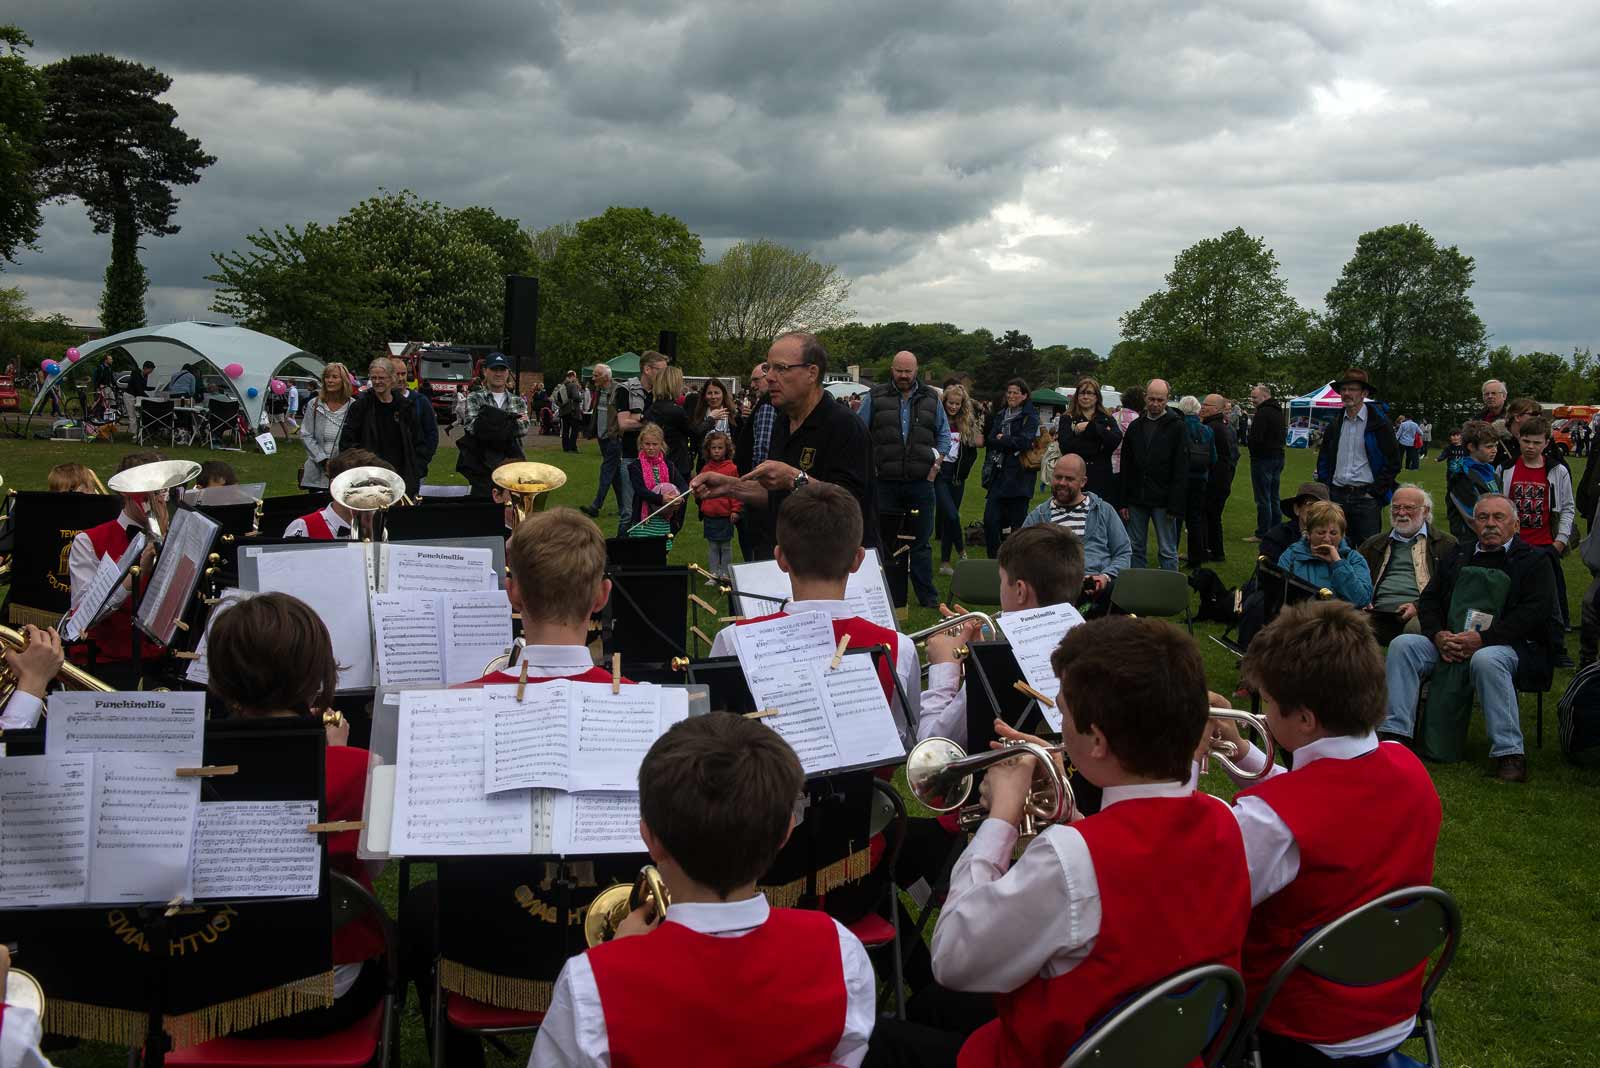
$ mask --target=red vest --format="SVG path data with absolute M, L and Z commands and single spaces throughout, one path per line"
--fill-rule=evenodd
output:
M 326 820 L 361 820 L 369 758 L 368 750 L 346 746 L 328 746 L 325 760 Z M 381 955 L 385 949 L 380 924 L 371 913 L 364 913 L 335 929 L 333 936 L 333 963 L 338 964 L 357 963 Z M 372 890 L 373 884 L 366 865 L 356 854 L 360 831 L 347 831 L 327 836 L 330 867 L 349 875 L 367 889 Z
M 1184 798 L 1147 798 L 1122 801 L 1073 825 L 1085 839 L 1096 877 L 1102 912 L 1100 928 L 1089 957 L 1065 974 L 1047 980 L 1036 976 L 1017 990 L 997 997 L 998 1019 L 975 1032 L 960 1051 L 960 1068 L 1001 1065 L 1057 1068 L 1089 1027 L 1129 996 L 1184 969 L 1214 962 L 1237 968 L 1250 913 L 1249 877 L 1238 823 L 1225 805 L 1207 795 L 1196 793 Z
M 313 540 L 335 540 L 332 530 L 323 516 L 321 510 L 303 516 L 299 520 L 306 526 L 307 537 Z
M 132 620 L 131 602 L 125 602 L 120 608 L 108 614 L 93 630 L 97 659 L 108 662 L 131 660 L 134 635 Z M 120 560 L 130 541 L 120 516 L 84 531 L 98 558 L 109 556 Z M 162 647 L 158 644 L 141 637 L 143 656 L 156 656 Z M 148 576 L 141 575 L 140 584 L 148 582 Z
M 586 951 L 603 1008 L 613 1068 L 675 1064 L 707 1068 L 809 1068 L 829 1062 L 843 1035 L 848 1001 L 837 929 L 832 918 L 817 912 L 774 908 L 763 926 L 735 938 L 698 933 L 683 925 L 667 921 L 647 935 L 614 940 Z
M 608 669 L 596 666 L 583 672 L 570 675 L 536 677 L 530 675 L 526 681 L 530 684 L 547 682 L 559 679 L 585 683 L 607 683 L 611 681 L 612 675 Z M 491 685 L 514 685 L 522 681 L 519 675 L 498 670 L 473 681 L 456 684 L 450 688 L 479 688 Z M 623 676 L 620 683 L 630 685 L 634 682 Z
M 847 634 L 851 637 L 850 648 L 863 649 L 878 646 L 888 646 L 887 660 L 877 662 L 876 666 L 886 699 L 892 709 L 898 706 L 894 673 L 898 660 L 898 643 L 900 636 L 897 631 L 884 628 L 861 617 L 832 618 L 831 622 L 835 643 Z M 785 611 L 737 621 L 739 626 L 762 622 L 785 616 Z
M 1300 861 L 1297 878 L 1254 910 L 1245 946 L 1243 972 L 1252 1004 L 1277 969 L 1311 931 L 1392 890 L 1431 883 L 1441 818 L 1440 801 L 1424 765 L 1402 745 L 1384 741 L 1375 751 L 1353 759 L 1320 759 L 1241 791 L 1238 796 L 1258 796 L 1287 824 L 1299 847 Z M 1261 1024 L 1268 1031 L 1304 1042 L 1335 1043 L 1366 1035 L 1404 1021 L 1419 1009 L 1425 965 L 1389 983 L 1358 987 L 1339 985 L 1299 969 L 1277 993 Z

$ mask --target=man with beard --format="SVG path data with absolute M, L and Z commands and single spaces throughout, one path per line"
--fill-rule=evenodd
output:
M 1428 492 L 1408 483 L 1397 489 L 1391 501 L 1391 529 L 1368 539 L 1357 548 L 1367 562 L 1374 581 L 1373 603 L 1370 607 L 1374 629 L 1380 643 L 1386 645 L 1401 633 L 1420 633 L 1416 601 L 1437 570 L 1440 562 L 1456 545 L 1456 541 L 1447 531 L 1431 528 L 1432 502 Z

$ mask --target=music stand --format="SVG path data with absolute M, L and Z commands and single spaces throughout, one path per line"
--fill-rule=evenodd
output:
M 666 540 L 659 538 L 623 538 L 606 538 L 606 560 L 608 569 L 614 567 L 643 568 L 661 568 L 667 566 L 667 555 Z
M 691 573 L 686 567 L 670 566 L 641 568 L 608 566 L 605 573 L 612 583 L 611 594 L 601 613 L 601 642 L 607 661 L 615 654 L 621 654 L 625 665 L 637 664 L 648 670 L 670 669 L 672 660 L 689 656 L 686 612 L 690 590 Z
M 259 536 L 271 538 L 281 538 L 285 529 L 295 519 L 319 510 L 327 506 L 330 497 L 324 489 L 321 493 L 303 493 L 294 495 L 267 497 L 262 500 L 262 508 L 258 529 Z
M 444 498 L 423 498 L 417 505 L 390 508 L 384 513 L 389 542 L 460 544 L 459 539 L 493 537 L 503 542 L 508 533 L 505 521 L 505 506 L 484 497 Z
M 906 610 L 908 602 L 908 592 L 910 549 L 915 537 L 905 532 L 907 520 L 916 513 L 899 510 L 880 510 L 878 514 L 879 544 L 888 589 L 896 612 Z
M 31 624 L 42 627 L 54 626 L 71 607 L 71 581 L 67 560 L 74 535 L 115 518 L 122 510 L 122 499 L 115 495 L 18 491 L 12 496 L 9 514 L 14 537 L 9 584 L 4 601 L 5 619 L 12 626 Z

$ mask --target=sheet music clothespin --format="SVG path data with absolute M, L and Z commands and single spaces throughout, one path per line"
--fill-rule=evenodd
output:
M 850 643 L 850 634 L 845 634 L 840 639 L 830 664 L 830 670 L 837 669 L 840 665 L 844 654 Z
M 891 555 L 891 557 L 897 557 L 910 551 L 910 545 L 900 545 Z
M 202 596 L 200 599 L 203 604 L 209 607 L 213 607 L 221 602 L 221 598 L 208 598 Z
M 175 775 L 180 778 L 205 778 L 231 776 L 237 774 L 239 770 L 239 765 L 206 766 L 176 769 Z
M 744 718 L 753 719 L 757 720 L 769 717 L 774 716 L 780 713 L 779 709 L 769 707 L 744 714 Z
M 185 906 L 181 893 L 170 899 L 164 913 L 164 918 L 171 918 L 181 914 L 198 913 L 204 910 L 196 906 Z
M 517 689 L 517 698 L 519 702 L 523 701 L 528 678 L 528 665 L 525 658 L 521 661 L 519 679 Z
M 343 821 L 332 821 L 308 824 L 305 831 L 312 834 L 333 833 L 363 830 L 367 823 L 363 820 L 345 820 Z
M 177 620 L 173 622 L 177 628 L 185 632 L 189 630 L 188 624 L 181 620 Z
M 705 611 L 713 615 L 716 615 L 716 608 L 708 602 L 692 592 L 689 596 L 690 602 Z
M 698 627 L 690 627 L 691 634 L 704 645 L 709 650 L 713 644 L 712 640 Z
M 189 651 L 173 651 L 172 654 L 176 659 L 185 660 L 195 660 L 199 659 L 200 653 Z
M 613 694 L 620 694 L 621 676 L 621 660 L 620 653 L 613 653 L 612 660 L 612 674 L 611 685 Z
M 1049 697 L 1020 679 L 1013 683 L 1013 688 L 1022 693 L 1047 705 L 1053 705 L 1054 701 Z

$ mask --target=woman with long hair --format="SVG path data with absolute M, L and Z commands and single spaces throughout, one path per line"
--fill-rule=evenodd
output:
M 951 558 L 966 559 L 965 540 L 960 514 L 966 481 L 983 445 L 983 433 L 968 392 L 961 383 L 952 383 L 945 388 L 942 401 L 950 427 L 950 448 L 943 458 L 935 481 L 936 501 L 936 532 L 941 543 L 941 574 L 952 574 Z
M 682 403 L 685 387 L 684 375 L 679 367 L 669 364 L 656 373 L 651 386 L 652 400 L 644 412 L 645 421 L 659 425 L 664 435 L 666 456 L 678 472 L 687 474 L 691 469 L 691 427 L 690 418 Z
M 709 434 L 719 431 L 728 435 L 731 442 L 736 434 L 738 425 L 738 409 L 733 405 L 731 393 L 725 383 L 716 377 L 707 380 L 697 395 L 689 417 L 695 451 L 700 451 L 700 444 Z
M 1034 488 L 1035 475 L 1021 464 L 1021 455 L 1033 446 L 1039 430 L 1039 419 L 1026 382 L 1018 377 L 1006 382 L 1003 406 L 996 411 L 990 422 L 986 439 L 988 454 L 985 464 L 983 483 L 988 492 L 984 515 L 985 540 L 989 557 L 996 556 L 1004 533 L 1019 528 L 1025 518 Z
M 1062 416 L 1059 437 L 1061 455 L 1076 454 L 1083 459 L 1087 475 L 1086 489 L 1108 500 L 1114 489 L 1115 475 L 1112 468 L 1112 456 L 1120 446 L 1123 435 L 1122 429 L 1104 406 L 1099 382 L 1094 377 L 1083 377 L 1077 384 L 1072 405 Z
M 301 471 L 300 486 L 307 489 L 325 489 L 330 485 L 326 469 L 327 463 L 338 451 L 338 443 L 353 394 L 351 374 L 342 362 L 330 362 L 322 370 L 321 386 L 315 398 L 304 407 L 305 417 L 300 426 L 300 439 L 308 456 Z

